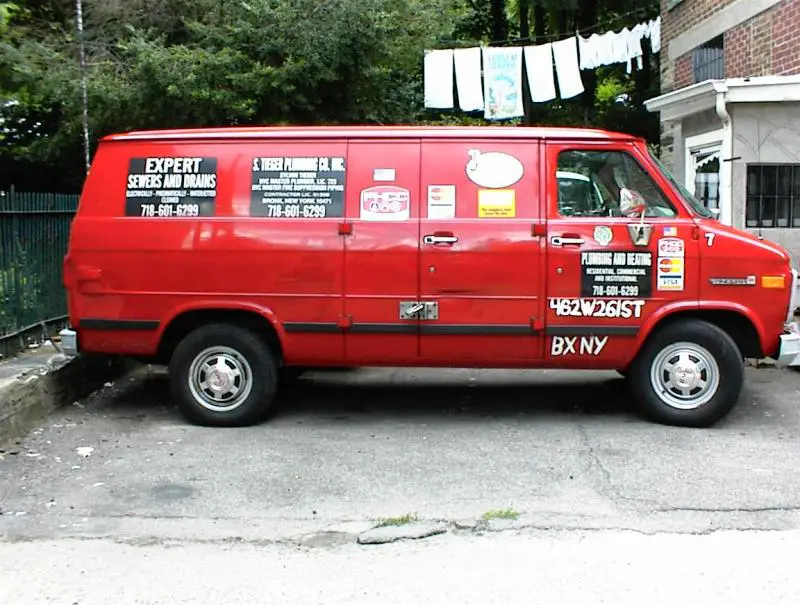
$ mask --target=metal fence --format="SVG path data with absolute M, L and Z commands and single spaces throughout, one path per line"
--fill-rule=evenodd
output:
M 0 191 L 0 345 L 7 344 L 44 323 L 59 323 L 66 318 L 66 301 L 62 278 L 62 262 L 67 249 L 70 225 L 78 205 L 78 195 L 26 192 L 17 192 L 13 188 L 9 191 Z M 8 346 L 0 346 L 7 351 Z

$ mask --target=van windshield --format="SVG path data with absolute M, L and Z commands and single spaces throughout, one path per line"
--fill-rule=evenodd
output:
M 648 152 L 651 158 L 664 177 L 669 181 L 678 192 L 681 197 L 691 208 L 697 214 L 706 218 L 715 218 L 715 215 L 701 202 L 672 176 L 670 172 L 648 148 Z

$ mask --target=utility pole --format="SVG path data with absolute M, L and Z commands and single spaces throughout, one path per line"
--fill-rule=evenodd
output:
M 90 167 L 89 131 L 88 116 L 88 94 L 86 74 L 86 67 L 83 23 L 82 0 L 76 0 L 76 17 L 79 47 L 80 73 L 80 84 L 82 99 L 82 112 L 84 148 L 85 166 L 86 173 L 88 174 Z

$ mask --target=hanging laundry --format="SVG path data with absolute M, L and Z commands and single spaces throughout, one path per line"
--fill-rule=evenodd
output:
M 600 35 L 599 34 L 594 46 L 596 57 L 596 67 L 611 65 L 616 63 L 615 50 L 617 35 L 616 33 L 610 31 Z
M 651 22 L 652 24 L 650 27 L 650 41 L 652 52 L 656 53 L 660 52 L 661 44 L 661 20 L 659 15 L 655 20 Z
M 552 44 L 548 43 L 541 45 L 524 47 L 524 56 L 530 95 L 533 103 L 546 102 L 556 98 L 553 64 Z
M 524 116 L 521 82 L 522 78 L 522 47 L 504 48 L 493 48 L 483 48 L 484 78 L 485 118 L 491 120 L 498 120 Z
M 562 99 L 571 98 L 580 94 L 585 90 L 581 78 L 577 50 L 577 41 L 575 36 L 571 38 L 557 42 L 552 43 L 552 46 L 560 95 Z
M 614 63 L 626 63 L 628 60 L 628 45 L 631 32 L 627 27 L 618 32 L 614 32 L 613 43 L 613 49 Z
M 593 34 L 587 38 L 577 35 L 579 51 L 580 69 L 585 70 L 594 69 L 599 66 L 599 59 L 598 52 L 601 46 L 600 36 L 597 34 Z
M 479 47 L 456 49 L 454 53 L 456 84 L 459 106 L 462 111 L 469 112 L 484 109 L 484 103 L 481 76 L 481 51 Z
M 642 39 L 649 38 L 651 52 L 658 53 L 661 48 L 661 16 L 617 32 L 595 33 L 586 38 L 577 33 L 574 37 L 559 42 L 522 48 L 474 48 L 451 50 L 426 51 L 424 80 L 425 106 L 429 108 L 452 109 L 455 102 L 454 83 L 457 91 L 459 108 L 466 112 L 483 110 L 486 119 L 499 120 L 523 116 L 522 66 L 524 57 L 531 101 L 536 102 L 547 102 L 557 97 L 556 78 L 561 98 L 570 98 L 585 92 L 580 71 L 624 63 L 629 74 L 636 68 L 642 70 L 644 62 Z M 481 82 L 481 57 L 483 61 L 483 82 Z
M 652 48 L 652 41 L 651 37 L 654 24 L 654 19 L 642 25 L 644 26 L 643 37 L 650 39 L 651 50 Z
M 632 70 L 632 63 L 635 59 L 637 66 L 640 71 L 643 66 L 643 50 L 640 42 L 647 32 L 647 26 L 644 24 L 637 24 L 630 32 L 627 38 L 627 53 L 626 70 L 629 75 Z
M 426 108 L 449 109 L 454 108 L 453 85 L 453 49 L 425 51 L 424 60 L 424 102 Z

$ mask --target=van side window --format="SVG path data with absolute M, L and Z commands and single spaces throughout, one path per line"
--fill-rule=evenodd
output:
M 560 215 L 570 217 L 641 217 L 643 212 L 646 217 L 675 217 L 678 213 L 657 185 L 633 157 L 624 151 L 604 150 L 569 150 L 559 152 L 556 175 L 558 186 L 558 211 Z

